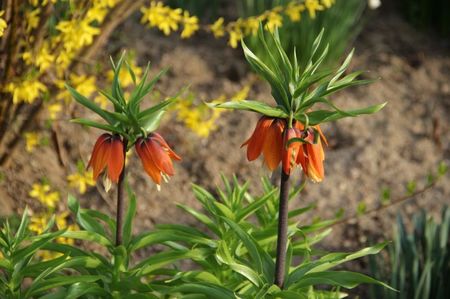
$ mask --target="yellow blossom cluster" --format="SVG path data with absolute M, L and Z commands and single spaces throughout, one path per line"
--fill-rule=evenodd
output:
M 55 32 L 44 39 L 37 47 L 34 43 L 36 40 L 34 32 L 40 24 L 43 8 L 50 2 L 55 4 L 55 0 L 46 1 L 30 0 L 28 2 L 31 8 L 24 11 L 24 25 L 26 34 L 25 39 L 18 42 L 21 48 L 20 55 L 25 65 L 29 67 L 23 76 L 19 76 L 10 80 L 6 85 L 0 88 L 13 95 L 13 103 L 17 104 L 23 102 L 28 103 L 32 103 L 43 95 L 48 89 L 41 81 L 43 73 L 50 72 L 56 75 L 56 82 L 65 81 L 65 73 L 68 68 L 81 50 L 85 47 L 93 43 L 94 37 L 100 33 L 99 25 L 101 25 L 109 11 L 120 1 L 118 0 L 96 0 L 90 1 L 87 7 L 79 10 L 74 10 L 66 17 L 62 19 L 54 26 Z M 62 110 L 62 107 L 53 103 L 49 108 L 51 118 L 54 118 L 55 114 Z M 0 36 L 2 35 L 7 23 L 1 18 L 3 11 L 0 11 Z
M 2 15 L 3 17 L 4 12 L 2 9 L 0 12 L 0 37 L 2 37 L 4 33 L 4 31 L 7 27 L 7 23 L 6 22 L 3 18 Z
M 32 185 L 32 189 L 29 193 L 29 196 L 38 200 L 47 207 L 50 208 L 55 208 L 57 203 L 59 202 L 60 198 L 59 192 L 55 191 L 51 191 L 51 186 L 47 183 L 36 183 Z
M 30 78 L 20 82 L 11 82 L 6 85 L 5 90 L 12 94 L 13 99 L 13 103 L 16 104 L 23 102 L 28 103 L 33 103 L 42 93 L 47 92 L 47 87 L 36 78 Z
M 84 194 L 87 190 L 88 186 L 95 186 L 96 183 L 94 179 L 93 180 L 93 175 L 92 171 L 87 171 L 83 169 L 78 169 L 78 171 L 68 176 L 67 179 L 69 186 L 73 188 L 77 188 L 80 194 Z
M 39 133 L 35 132 L 25 132 L 24 135 L 25 141 L 26 151 L 30 153 L 40 144 L 40 138 L 41 140 Z
M 211 110 L 206 104 L 194 105 L 194 95 L 190 93 L 190 96 L 184 99 L 180 99 L 177 103 L 174 108 L 177 114 L 177 120 L 182 122 L 187 127 L 200 137 L 205 138 L 209 136 L 211 132 L 217 129 L 217 121 L 221 115 L 226 110 L 216 109 Z M 248 96 L 251 87 L 249 84 L 230 98 L 234 100 L 245 100 Z M 209 103 L 219 103 L 224 102 L 227 98 L 224 94 Z
M 47 228 L 48 223 L 51 217 L 49 213 L 40 213 L 42 214 L 37 214 L 30 217 L 30 222 L 27 228 L 38 235 L 44 233 Z M 69 224 L 67 220 L 70 214 L 66 211 L 65 212 L 59 213 L 55 215 L 55 221 L 57 229 L 66 229 L 69 231 L 75 231 L 79 229 L 76 224 Z M 59 257 L 62 254 L 53 252 L 46 250 L 40 250 L 37 254 L 39 258 L 45 261 Z M 69 238 L 63 237 L 58 237 L 56 240 L 57 243 L 63 244 L 74 245 L 74 240 Z
M 321 11 L 331 7 L 336 0 L 294 0 L 283 6 L 276 6 L 260 15 L 246 18 L 241 18 L 226 24 L 222 16 L 212 24 L 200 28 L 198 18 L 194 16 L 190 16 L 188 12 L 178 8 L 175 9 L 164 5 L 163 2 L 152 0 L 149 7 L 142 7 L 141 10 L 143 14 L 141 22 L 146 23 L 152 28 L 157 28 L 168 35 L 173 31 L 177 31 L 180 25 L 183 25 L 182 38 L 188 38 L 201 28 L 212 33 L 217 39 L 228 34 L 228 43 L 231 47 L 236 48 L 239 42 L 243 37 L 256 34 L 260 22 L 264 23 L 267 30 L 272 32 L 278 27 L 282 27 L 284 16 L 288 17 L 293 22 L 300 22 L 302 12 L 307 11 L 311 18 L 316 18 L 316 11 Z
M 160 1 L 151 1 L 150 6 L 141 8 L 142 16 L 141 22 L 144 23 L 148 22 L 150 28 L 156 27 L 160 30 L 166 35 L 168 35 L 173 31 L 177 31 L 181 25 L 183 28 L 181 35 L 182 38 L 187 38 L 191 37 L 194 33 L 200 29 L 198 17 L 189 15 L 190 13 L 179 8 L 174 9 L 168 6 L 164 5 L 164 3 Z

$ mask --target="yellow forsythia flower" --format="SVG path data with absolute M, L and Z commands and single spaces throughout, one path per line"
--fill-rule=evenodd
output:
M 268 12 L 267 17 L 266 27 L 268 31 L 273 32 L 274 32 L 275 28 L 283 26 L 282 25 L 283 18 L 278 12 L 274 10 Z
M 156 27 L 162 31 L 165 35 L 169 35 L 173 31 L 178 30 L 179 24 L 182 20 L 182 9 L 178 8 L 177 9 L 173 9 L 168 6 L 166 6 L 161 2 L 152 1 L 149 8 L 144 7 L 140 9 L 143 14 L 141 21 L 143 23 L 148 21 L 150 27 Z
M 62 107 L 61 103 L 52 103 L 47 106 L 47 110 L 49 115 L 49 119 L 51 120 L 55 120 L 56 119 L 58 114 L 62 111 Z
M 78 75 L 74 73 L 70 75 L 70 79 L 69 81 L 71 85 L 75 89 L 80 93 L 88 97 L 94 93 L 97 89 L 96 84 L 96 76 Z M 64 101 L 69 102 L 73 99 L 68 91 L 64 86 L 65 82 L 62 80 L 55 83 L 61 90 L 56 99 L 62 100 L 66 100 Z
M 320 11 L 324 10 L 324 7 L 321 5 L 320 4 L 318 0 L 305 0 L 305 6 L 311 18 L 314 19 L 316 16 L 316 11 Z
M 6 85 L 5 90 L 13 95 L 13 103 L 16 104 L 23 102 L 27 103 L 31 103 L 35 101 L 42 93 L 47 91 L 47 87 L 36 79 L 29 79 L 22 82 L 18 83 L 11 82 Z
M 49 220 L 49 216 L 46 214 L 41 214 L 37 215 L 34 215 L 30 217 L 30 222 L 28 226 L 28 229 L 33 232 L 34 232 L 38 235 L 42 234 L 47 225 Z
M 26 151 L 31 153 L 40 142 L 40 137 L 38 133 L 34 132 L 28 132 L 24 134 L 24 135 L 26 146 Z
M 251 85 L 246 85 L 248 86 L 245 86 L 239 91 L 230 99 L 238 101 L 243 101 L 247 99 L 251 88 Z
M 29 33 L 34 29 L 38 27 L 39 23 L 39 15 L 42 9 L 38 8 L 31 11 L 27 11 L 25 15 L 26 23 L 26 32 Z
M 285 14 L 289 17 L 292 22 L 297 22 L 301 20 L 301 13 L 305 10 L 305 6 L 302 4 L 301 4 L 294 2 L 290 2 L 286 8 L 285 10 Z
M 330 8 L 335 2 L 335 0 L 321 0 L 321 2 L 326 8 Z
M 42 72 L 49 68 L 54 62 L 55 58 L 52 54 L 50 54 L 49 48 L 49 44 L 48 43 L 44 43 L 44 44 L 40 49 L 40 50 L 35 58 L 35 65 L 40 68 L 39 69 L 41 73 Z
M 242 24 L 243 29 L 244 27 L 245 35 L 256 35 L 259 27 L 260 19 L 261 18 L 255 17 L 249 17 L 244 21 L 243 20 Z
M 7 23 L 6 22 L 2 17 L 4 13 L 4 12 L 2 9 L 0 12 L 0 37 L 2 37 L 4 33 L 4 31 L 7 27 Z
M 198 22 L 199 22 L 198 18 L 195 16 L 190 16 L 189 12 L 185 11 L 183 15 L 183 30 L 181 34 L 182 39 L 183 38 L 188 38 L 192 36 L 195 32 L 199 30 L 199 26 Z
M 214 36 L 214 37 L 218 38 L 224 36 L 225 32 L 224 27 L 224 19 L 225 18 L 221 17 L 218 19 L 211 25 L 209 27 Z
M 37 183 L 33 184 L 32 189 L 29 193 L 30 196 L 37 199 L 46 206 L 50 208 L 55 208 L 56 204 L 59 200 L 60 199 L 59 194 L 58 192 L 50 192 L 50 187 L 48 184 L 44 183 Z
M 65 49 L 70 52 L 81 49 L 85 46 L 90 45 L 93 41 L 94 36 L 100 34 L 100 29 L 95 27 L 91 26 L 91 22 L 87 19 L 80 20 L 76 19 L 72 19 L 74 20 L 61 21 L 57 24 L 55 28 L 62 33 L 61 37 Z
M 93 175 L 92 171 L 86 171 L 82 170 L 84 171 L 79 171 L 68 176 L 67 179 L 69 183 L 69 186 L 73 188 L 78 188 L 80 194 L 84 194 L 87 190 L 88 185 L 89 186 L 95 186 L 96 183 L 94 179 L 93 180 Z

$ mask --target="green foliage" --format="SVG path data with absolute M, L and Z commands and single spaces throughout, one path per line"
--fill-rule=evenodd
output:
M 141 104 L 145 96 L 150 93 L 161 76 L 165 74 L 168 69 L 164 69 L 148 82 L 147 81 L 149 73 L 150 65 L 148 65 L 140 82 L 136 83 L 136 77 L 132 69 L 124 59 L 124 53 L 116 64 L 111 59 L 111 63 L 114 71 L 114 75 L 111 92 L 101 91 L 99 92 L 110 101 L 114 107 L 114 111 L 110 112 L 103 109 L 95 103 L 79 93 L 74 89 L 66 84 L 66 87 L 72 96 L 76 101 L 101 117 L 106 123 L 100 123 L 87 119 L 81 118 L 73 119 L 72 122 L 78 123 L 83 125 L 100 129 L 121 135 L 127 139 L 130 145 L 134 144 L 135 140 L 141 136 L 145 136 L 149 133 L 157 129 L 163 116 L 170 105 L 174 103 L 180 93 L 151 107 L 141 111 Z M 134 82 L 135 87 L 128 99 L 126 99 L 119 80 L 120 71 L 124 64 Z
M 87 284 L 90 284 L 100 279 L 99 276 L 85 274 L 85 269 L 98 266 L 98 262 L 88 256 L 71 256 L 71 251 L 66 251 L 59 257 L 45 261 L 36 259 L 36 255 L 39 250 L 50 250 L 55 239 L 62 236 L 66 231 L 62 230 L 54 232 L 51 231 L 54 225 L 54 218 L 51 219 L 43 233 L 38 235 L 32 235 L 28 229 L 29 220 L 27 210 L 25 210 L 19 226 L 14 232 L 7 220 L 0 231 L 0 297 L 5 299 L 22 298 L 42 298 L 43 295 L 56 288 L 67 288 L 66 297 L 51 297 L 54 298 L 78 298 L 77 296 L 80 292 L 80 288 Z M 98 289 L 91 289 L 93 294 L 101 294 L 102 290 Z M 66 273 L 71 273 L 71 276 L 67 276 Z
M 258 101 L 232 101 L 221 104 L 212 105 L 213 107 L 253 111 L 271 117 L 296 119 L 307 126 L 314 125 L 347 117 L 354 117 L 364 114 L 372 114 L 383 108 L 386 103 L 370 106 L 365 108 L 345 111 L 337 107 L 327 98 L 332 94 L 349 87 L 370 83 L 373 80 L 357 79 L 363 72 L 356 72 L 345 74 L 352 58 L 353 51 L 349 54 L 340 67 L 334 70 L 320 70 L 320 67 L 328 53 L 328 45 L 321 53 L 319 51 L 324 31 L 319 34 L 312 45 L 311 52 L 305 69 L 299 66 L 296 54 L 291 62 L 281 44 L 279 33 L 276 29 L 274 34 L 265 33 L 260 23 L 258 34 L 258 47 L 265 50 L 266 56 L 258 56 L 242 42 L 245 56 L 248 62 L 255 71 L 272 86 L 272 94 L 277 106 L 273 107 Z M 325 105 L 329 110 L 320 110 L 310 111 L 317 104 Z M 269 44 L 275 45 L 270 48 Z
M 33 236 L 27 231 L 28 219 L 26 212 L 17 231 L 14 235 L 7 222 L 0 235 L 0 249 L 4 257 L 0 261 L 0 298 L 226 298 L 342 298 L 346 296 L 340 289 L 350 289 L 362 283 L 372 283 L 388 287 L 379 281 L 362 274 L 334 269 L 344 263 L 368 255 L 376 254 L 384 248 L 384 243 L 352 253 L 329 253 L 313 247 L 330 233 L 331 229 L 327 228 L 333 221 L 327 220 L 301 224 L 297 218 L 314 209 L 312 205 L 289 211 L 289 239 L 286 282 L 284 291 L 273 284 L 274 260 L 276 252 L 278 188 L 272 185 L 267 179 L 263 179 L 264 193 L 257 197 L 248 192 L 249 183 L 239 184 L 235 177 L 232 182 L 224 179 L 225 188 L 217 190 L 217 196 L 198 186 L 193 187 L 195 196 L 204 209 L 201 211 L 179 204 L 180 209 L 191 215 L 202 225 L 204 229 L 178 224 L 160 224 L 154 230 L 133 235 L 133 221 L 136 211 L 136 198 L 128 187 L 129 204 L 123 226 L 123 245 L 116 246 L 114 240 L 116 228 L 115 220 L 99 211 L 82 208 L 74 197 L 69 196 L 69 207 L 81 230 L 49 232 L 53 226 L 53 219 L 41 236 Z M 49 250 L 55 253 L 61 253 L 59 257 L 46 261 L 41 261 L 34 256 L 40 250 Z M 53 241 L 58 237 L 77 239 L 76 245 L 61 244 Z M 151 248 L 157 252 L 140 260 L 136 259 L 137 252 L 147 251 Z M 291 189 L 290 200 L 294 202 L 304 185 Z M 188 270 L 180 265 L 190 263 Z M 320 290 L 315 289 L 320 284 Z
M 317 52 L 323 52 L 327 43 L 332 50 L 324 60 L 324 66 L 329 67 L 334 67 L 347 49 L 360 30 L 361 26 L 361 17 L 366 5 L 367 1 L 357 0 L 336 0 L 336 2 L 332 7 L 320 12 L 314 19 L 305 13 L 300 22 L 292 22 L 286 15 L 283 20 L 283 26 L 279 28 L 281 39 L 281 44 L 288 54 L 296 52 L 301 67 L 306 67 L 308 62 L 307 58 L 311 56 L 311 50 L 310 46 L 324 27 L 325 29 L 323 40 L 324 42 Z M 286 5 L 292 0 L 246 0 L 240 2 L 240 13 L 245 17 L 258 15 L 266 10 L 279 5 Z M 246 39 L 246 43 L 253 49 L 258 56 L 263 56 L 267 55 L 258 45 L 257 37 L 251 36 Z M 268 46 L 273 46 L 270 42 Z
M 450 37 L 450 2 L 447 0 L 436 0 L 432 1 L 416 0 L 398 0 L 398 7 L 400 12 L 405 16 L 407 20 L 415 26 L 422 29 L 433 29 L 443 36 Z
M 402 217 L 398 216 L 394 242 L 389 248 L 389 259 L 384 261 L 381 257 L 375 258 L 371 258 L 371 266 L 373 275 L 379 279 L 383 279 L 390 281 L 391 286 L 398 290 L 398 292 L 386 292 L 383 288 L 374 287 L 372 290 L 371 298 L 402 299 L 412 298 L 417 299 L 439 299 L 450 298 L 450 286 L 448 280 L 450 276 L 450 208 L 444 207 L 442 211 L 442 219 L 441 223 L 437 223 L 431 217 L 427 216 L 424 210 L 414 216 L 413 221 L 413 231 L 408 234 Z
M 203 250 L 206 256 L 196 262 L 199 269 L 184 273 L 180 273 L 174 281 L 181 280 L 182 284 L 189 283 L 203 283 L 214 284 L 224 291 L 222 298 L 338 298 L 345 295 L 336 290 L 343 288 L 352 288 L 361 283 L 373 283 L 386 286 L 382 283 L 362 274 L 345 271 L 333 270 L 337 266 L 363 256 L 378 253 L 386 244 L 381 244 L 353 253 L 330 253 L 315 249 L 314 245 L 319 242 L 332 231 L 326 227 L 333 221 L 320 221 L 304 224 L 296 220 L 299 216 L 311 210 L 314 206 L 308 206 L 290 211 L 288 231 L 289 240 L 285 289 L 281 290 L 273 284 L 274 262 L 276 252 L 277 224 L 278 188 L 272 185 L 267 179 L 263 179 L 264 193 L 260 196 L 253 196 L 247 191 L 248 183 L 240 184 L 235 177 L 232 183 L 224 179 L 225 188 L 217 190 L 217 197 L 199 186 L 194 186 L 194 192 L 204 211 L 200 212 L 184 205 L 178 206 L 189 213 L 207 228 L 207 234 L 189 227 L 176 227 L 171 235 L 178 235 L 180 230 L 192 233 L 189 244 L 176 242 L 176 247 L 193 247 Z M 303 185 L 290 191 L 290 200 L 294 201 L 302 189 Z M 317 285 L 329 285 L 332 289 L 317 291 L 313 288 Z M 199 243 L 193 239 L 200 237 L 210 241 Z M 225 296 L 226 290 L 233 292 L 234 296 Z

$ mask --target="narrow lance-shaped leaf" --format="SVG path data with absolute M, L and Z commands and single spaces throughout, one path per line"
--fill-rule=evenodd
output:
M 272 107 L 264 103 L 255 101 L 243 100 L 241 101 L 232 101 L 224 103 L 218 104 L 208 104 L 208 106 L 216 108 L 243 110 L 255 112 L 271 117 L 284 118 L 288 117 L 287 113 L 279 108 Z
M 74 99 L 79 103 L 97 114 L 110 124 L 113 125 L 115 122 L 115 118 L 111 117 L 109 113 L 101 108 L 92 101 L 91 101 L 79 93 L 74 89 L 68 85 L 66 83 L 65 85 L 66 89 L 67 89 Z

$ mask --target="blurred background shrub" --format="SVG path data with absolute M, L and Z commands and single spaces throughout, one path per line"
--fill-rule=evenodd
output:
M 341 0 L 334 3 L 329 9 L 325 9 L 325 0 L 320 4 L 324 10 L 312 18 L 307 14 L 302 14 L 301 22 L 293 22 L 288 17 L 284 17 L 283 22 L 283 26 L 279 29 L 283 47 L 291 56 L 295 48 L 302 67 L 307 63 L 306 58 L 310 57 L 311 45 L 322 29 L 326 27 L 322 40 L 324 41 L 317 53 L 321 53 L 328 43 L 331 50 L 325 62 L 325 65 L 331 67 L 338 63 L 344 52 L 349 46 L 360 30 L 362 26 L 362 15 L 366 7 L 366 1 L 360 0 Z M 286 0 L 246 0 L 239 2 L 238 6 L 241 17 L 247 17 L 261 14 L 262 12 L 279 5 L 287 5 L 292 1 Z M 252 35 L 246 41 L 252 50 L 257 37 Z M 256 53 L 255 54 L 260 55 L 263 53 Z
M 372 273 L 375 278 L 384 280 L 399 292 L 391 292 L 376 286 L 372 289 L 371 298 L 402 299 L 439 299 L 450 298 L 450 286 L 449 282 L 450 274 L 450 210 L 447 206 L 442 209 L 442 219 L 440 224 L 423 210 L 413 217 L 413 231 L 409 234 L 405 227 L 405 223 L 400 215 L 397 219 L 397 225 L 393 244 L 389 246 L 389 253 L 388 258 L 384 259 L 380 256 L 370 257 Z

